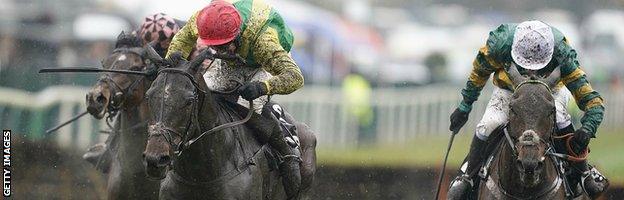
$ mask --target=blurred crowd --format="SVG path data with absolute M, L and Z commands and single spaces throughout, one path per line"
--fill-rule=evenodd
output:
M 624 74 L 623 62 L 624 38 L 624 3 L 604 4 L 610 9 L 590 6 L 587 2 L 572 8 L 547 6 L 519 5 L 526 10 L 512 11 L 505 7 L 500 9 L 495 6 L 478 8 L 461 5 L 460 1 L 426 2 L 357 0 L 329 1 L 268 0 L 278 9 L 295 33 L 295 44 L 291 53 L 303 71 L 307 85 L 319 85 L 340 86 L 349 75 L 358 75 L 372 87 L 402 87 L 444 83 L 463 84 L 466 78 L 477 50 L 484 44 L 489 32 L 501 23 L 538 19 L 555 26 L 565 34 L 579 53 L 581 62 L 593 83 L 608 84 L 621 91 L 621 79 Z M 55 0 L 0 0 L 0 77 L 0 86 L 35 91 L 52 84 L 91 85 L 96 75 L 74 74 L 65 74 L 58 76 L 42 76 L 35 73 L 39 68 L 52 67 L 100 66 L 100 62 L 111 50 L 115 37 L 122 31 L 135 31 L 142 17 L 158 12 L 163 12 L 182 20 L 187 19 L 193 12 L 205 5 L 206 1 L 187 1 L 182 5 L 163 0 Z M 470 1 L 472 5 L 484 5 Z

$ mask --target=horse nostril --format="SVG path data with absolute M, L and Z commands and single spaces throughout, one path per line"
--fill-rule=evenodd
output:
M 97 102 L 101 104 L 103 104 L 106 100 L 106 98 L 101 93 L 99 94 L 98 95 L 96 99 L 96 103 Z

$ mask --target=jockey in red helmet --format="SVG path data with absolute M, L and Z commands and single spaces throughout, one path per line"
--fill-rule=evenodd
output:
M 257 71 L 247 69 L 255 69 L 264 70 L 269 76 L 264 79 L 251 81 L 241 86 L 238 91 L 243 100 L 253 100 L 254 105 L 258 102 L 267 103 L 267 95 L 280 94 L 290 94 L 303 86 L 304 80 L 299 68 L 289 53 L 293 43 L 293 34 L 277 11 L 261 0 L 244 0 L 234 1 L 214 0 L 209 5 L 198 11 L 189 19 L 187 24 L 175 35 L 171 43 L 166 57 L 170 57 L 174 52 L 179 52 L 183 58 L 187 58 L 197 42 L 207 46 L 221 54 L 235 55 L 241 57 L 245 62 L 226 61 L 222 62 L 222 69 L 233 69 L 230 75 L 234 77 L 236 72 Z M 289 199 L 298 198 L 301 179 L 299 168 L 300 159 L 297 155 L 296 150 L 290 147 L 280 131 L 269 133 L 254 131 L 258 134 L 266 134 L 260 137 L 269 138 L 269 143 L 282 157 L 283 162 L 279 165 L 285 190 Z M 221 75 L 221 78 L 206 79 L 208 86 L 213 85 L 221 79 L 226 80 L 228 75 Z M 273 114 L 257 110 L 264 116 Z M 279 123 L 277 119 L 270 122 Z M 224 72 L 215 74 L 229 74 Z M 250 77 L 246 75 L 242 77 Z M 275 119 L 270 116 L 268 118 Z

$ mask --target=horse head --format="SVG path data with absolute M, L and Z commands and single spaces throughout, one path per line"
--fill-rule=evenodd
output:
M 520 175 L 521 182 L 528 187 L 536 186 L 542 181 L 540 177 L 543 171 L 546 152 L 548 148 L 551 137 L 554 131 L 556 114 L 555 103 L 551 88 L 554 88 L 558 82 L 560 76 L 560 72 L 558 66 L 548 77 L 539 77 L 535 75 L 528 77 L 522 76 L 518 71 L 516 66 L 512 64 L 507 71 L 515 89 L 510 104 L 508 132 L 510 136 L 516 140 L 513 149 L 517 149 L 516 168 Z
M 99 119 L 101 119 L 108 112 L 118 109 L 123 106 L 136 105 L 142 101 L 144 88 L 147 84 L 143 83 L 144 77 L 139 75 L 126 74 L 120 73 L 102 73 L 97 82 L 89 91 L 86 96 L 87 109 L 90 114 Z M 122 31 L 118 38 L 112 54 L 102 61 L 103 68 L 108 69 L 142 71 L 146 70 L 149 65 L 144 62 L 146 51 L 141 46 L 141 42 L 139 37 L 133 34 L 126 34 Z
M 203 103 L 206 94 L 207 88 L 199 72 L 203 61 L 210 56 L 209 51 L 207 50 L 189 62 L 183 59 L 178 52 L 173 53 L 170 59 L 166 60 L 157 55 L 151 56 L 150 60 L 152 60 L 156 63 L 165 63 L 174 67 L 166 68 L 161 68 L 146 95 L 146 97 L 151 113 L 149 117 L 148 130 L 149 135 L 146 148 L 143 154 L 147 174 L 150 178 L 157 179 L 163 179 L 165 176 L 166 169 L 171 163 L 176 154 L 182 147 L 184 141 L 188 138 L 190 133 L 200 129 L 201 123 L 199 122 L 198 115 L 202 111 Z

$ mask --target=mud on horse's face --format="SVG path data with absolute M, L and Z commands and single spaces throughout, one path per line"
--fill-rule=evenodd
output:
M 157 179 L 164 179 L 167 167 L 171 164 L 176 152 L 188 133 L 194 130 L 199 126 L 197 122 L 191 123 L 196 120 L 200 104 L 201 93 L 193 78 L 204 60 L 205 56 L 200 54 L 197 58 L 190 62 L 177 58 L 179 56 L 174 54 L 171 65 L 177 67 L 161 69 L 149 90 L 147 91 L 146 96 L 151 113 L 149 118 L 148 127 L 149 135 L 146 148 L 144 152 L 144 162 L 147 174 L 150 178 Z M 162 57 L 150 58 L 158 61 L 155 62 L 162 62 Z
M 525 186 L 530 187 L 538 185 L 541 181 L 540 176 L 543 170 L 545 157 L 550 138 L 553 133 L 555 125 L 555 102 L 550 88 L 555 87 L 559 77 L 559 67 L 548 77 L 544 78 L 535 77 L 529 78 L 521 76 L 514 65 L 509 68 L 508 72 L 515 86 L 515 90 L 510 104 L 508 129 L 510 135 L 515 141 L 514 145 L 517 152 L 516 167 L 519 172 L 521 181 Z

